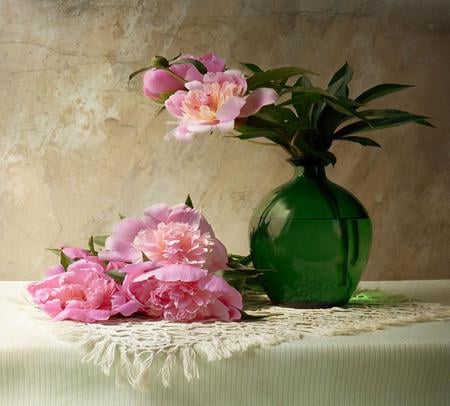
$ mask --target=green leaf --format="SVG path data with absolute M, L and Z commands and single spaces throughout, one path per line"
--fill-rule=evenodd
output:
M 309 88 L 299 87 L 294 87 L 284 91 L 280 94 L 294 93 L 310 93 L 321 97 L 317 97 L 314 101 L 319 101 L 324 103 L 328 105 L 333 109 L 340 113 L 360 118 L 360 119 L 365 120 L 363 116 L 355 110 L 355 106 L 356 107 L 360 105 L 354 101 L 350 99 L 338 97 L 326 90 L 318 88 L 313 87 Z M 313 114 L 312 120 L 312 125 L 316 125 L 322 111 L 319 103 L 316 110 Z
M 310 71 L 299 67 L 285 67 L 281 68 L 277 68 L 261 72 L 256 73 L 247 79 L 248 89 L 253 90 L 257 88 L 262 87 L 274 81 L 282 80 L 286 80 L 293 76 L 297 76 L 307 74 L 314 74 Z
M 189 206 L 190 208 L 194 209 L 194 207 L 190 194 L 188 194 L 185 201 L 185 205 Z
M 322 159 L 325 163 L 335 165 L 337 160 L 334 154 L 327 150 L 315 148 L 311 145 L 311 141 L 308 141 L 308 137 L 303 136 L 296 138 L 296 141 L 299 145 L 302 151 L 305 155 L 310 156 L 316 157 Z M 304 133 L 307 134 L 306 130 Z M 320 133 L 319 136 L 320 138 Z
M 380 147 L 382 146 L 375 141 L 369 138 L 356 136 L 346 136 L 348 137 L 344 137 L 337 139 L 347 141 L 358 143 L 364 146 L 371 146 L 376 147 Z
M 62 249 L 48 248 L 47 249 L 47 250 L 58 256 L 60 256 L 61 250 Z
M 125 278 L 125 273 L 122 272 L 116 269 L 113 269 L 106 272 L 106 274 L 120 284 L 122 284 Z
M 60 252 L 60 263 L 63 267 L 66 272 L 68 267 L 68 266 L 75 262 L 75 261 L 70 258 L 66 255 L 64 253 L 62 249 Z
M 396 109 L 369 109 L 367 110 L 361 110 L 360 113 L 365 117 L 369 119 L 378 118 L 388 119 L 397 118 L 402 119 L 408 117 L 412 118 L 425 119 L 430 118 L 426 116 L 413 114 L 408 112 Z
M 328 151 L 314 151 L 314 154 L 318 157 L 325 161 L 325 162 L 333 165 L 334 167 L 337 161 L 336 157 L 332 152 Z
M 264 122 L 275 124 L 281 127 L 285 127 L 296 131 L 299 127 L 300 123 L 296 115 L 289 109 L 273 105 L 269 105 L 264 107 L 257 113 L 253 116 L 266 121 Z
M 248 267 L 252 262 L 252 260 L 251 255 L 245 256 L 234 254 L 229 254 L 228 257 L 228 266 L 232 269 L 253 269 Z
M 329 92 L 341 97 L 348 97 L 348 84 L 352 78 L 353 74 L 352 68 L 346 62 L 333 76 L 328 85 L 328 90 Z
M 386 84 L 381 84 L 373 87 L 365 91 L 356 98 L 356 101 L 362 104 L 365 104 L 371 101 L 389 94 L 403 90 L 413 86 L 409 85 L 398 84 L 384 83 Z
M 254 315 L 256 314 L 250 314 L 241 309 L 237 309 L 241 314 L 241 321 L 255 321 L 259 320 L 272 316 L 277 315 L 275 314 L 260 314 Z
M 435 127 L 421 116 L 406 115 L 408 116 L 387 118 L 373 119 L 369 120 L 370 124 L 365 121 L 358 121 L 350 124 L 340 129 L 334 133 L 333 138 L 338 139 L 350 134 L 369 131 L 387 128 L 394 127 L 402 125 L 409 123 L 414 123 L 426 126 Z
M 365 117 L 360 113 L 354 109 L 351 102 L 347 99 L 338 99 L 334 100 L 327 98 L 324 99 L 324 100 L 326 104 L 332 108 L 333 109 L 342 114 L 350 116 L 357 117 L 363 120 L 363 121 L 367 121 Z
M 95 236 L 93 237 L 93 241 L 96 245 L 104 247 L 105 245 L 106 239 L 110 236 L 106 235 L 102 235 L 104 236 Z
M 179 58 L 182 54 L 180 53 L 179 52 L 176 56 L 168 60 L 170 62 L 171 62 Z
M 128 85 L 132 79 L 139 74 L 148 70 L 152 68 L 151 66 L 143 68 L 142 68 L 135 71 L 129 75 L 128 80 Z
M 301 92 L 292 92 L 291 99 L 287 101 L 293 106 L 303 126 L 307 128 L 312 126 L 311 113 L 313 109 L 316 102 L 321 99 L 321 95 L 316 93 L 305 92 L 299 91 Z M 301 76 L 294 84 L 294 88 L 306 89 L 309 88 L 314 88 L 310 79 L 306 76 Z
M 287 149 L 290 149 L 289 142 L 281 132 L 279 132 L 275 129 L 269 129 L 254 127 L 246 125 L 242 125 L 235 129 L 236 131 L 242 133 L 231 137 L 236 138 L 243 140 L 252 140 L 256 138 L 265 138 L 272 142 L 281 146 Z
M 258 66 L 252 63 L 246 63 L 240 62 L 241 66 L 242 65 L 252 72 L 255 73 L 263 72 L 263 70 Z
M 318 105 L 314 108 L 313 117 L 313 123 L 317 123 L 317 127 L 321 133 L 328 137 L 330 137 L 339 124 L 345 117 L 349 115 L 347 111 L 332 106 L 329 104 L 325 103 Z M 328 85 L 327 91 L 335 95 L 348 100 L 349 107 L 352 107 L 354 102 L 347 98 L 349 94 L 348 84 L 353 76 L 353 70 L 346 62 L 333 76 Z
M 325 96 L 331 99 L 337 99 L 337 97 L 333 94 L 323 89 L 315 87 L 314 87 L 293 86 L 295 87 L 288 88 L 284 90 L 284 91 L 280 93 L 280 96 L 291 93 L 298 93 L 296 94 L 302 93 L 313 94 L 318 95 Z
M 207 72 L 207 68 L 199 61 L 195 59 L 189 58 L 182 58 L 184 59 L 179 59 L 171 63 L 174 64 L 191 64 L 202 74 L 206 74 Z
M 94 243 L 94 238 L 95 237 L 91 236 L 88 241 L 88 246 L 90 251 L 93 256 L 97 256 L 98 254 L 99 253 L 95 250 Z

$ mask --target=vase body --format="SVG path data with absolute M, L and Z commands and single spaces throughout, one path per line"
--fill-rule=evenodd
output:
M 255 267 L 268 270 L 260 277 L 263 287 L 274 304 L 300 308 L 325 307 L 340 305 L 347 303 L 358 284 L 368 260 L 372 234 L 370 218 L 362 205 L 352 194 L 326 178 L 324 165 L 313 159 L 298 158 L 290 160 L 296 168 L 292 180 L 276 189 L 266 196 L 255 211 L 250 223 L 250 250 Z

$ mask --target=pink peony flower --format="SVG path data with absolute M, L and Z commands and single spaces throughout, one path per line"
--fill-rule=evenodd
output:
M 242 309 L 242 298 L 239 292 L 228 284 L 222 277 L 210 274 L 206 270 L 188 265 L 168 265 L 154 270 L 148 261 L 142 264 L 131 265 L 124 269 L 127 274 L 124 281 L 123 287 L 129 298 L 135 301 L 139 307 L 138 311 L 142 312 L 155 319 L 163 319 L 180 322 L 184 322 L 208 320 L 220 320 L 224 321 L 239 320 L 241 316 L 240 309 Z
M 106 320 L 119 313 L 125 316 L 129 316 L 136 311 L 138 307 L 135 302 L 127 299 L 120 286 L 112 279 L 105 274 L 103 268 L 100 264 L 84 259 L 75 262 L 68 267 L 67 272 L 58 272 L 42 281 L 31 283 L 27 288 L 35 303 L 55 320 L 61 320 L 68 319 L 85 322 L 92 322 Z
M 247 95 L 247 83 L 243 73 L 237 70 L 228 70 L 224 72 L 207 73 L 201 81 L 196 80 L 185 84 L 186 90 L 178 90 L 164 103 L 170 114 L 179 120 L 178 126 L 167 135 L 168 139 L 175 138 L 186 143 L 192 139 L 193 134 L 211 132 L 215 130 L 224 133 L 231 131 L 234 127 L 236 119 L 246 117 L 256 113 L 265 105 L 273 104 L 278 99 L 278 94 L 272 88 L 259 88 Z
M 162 69 L 150 69 L 145 72 L 143 79 L 144 87 L 143 85 L 144 94 L 153 100 L 159 101 L 163 101 L 174 92 L 178 90 L 184 89 L 185 82 L 179 79 Z M 201 55 L 202 56 L 184 55 L 177 59 L 186 58 L 195 59 L 201 62 L 209 72 L 220 72 L 224 70 L 225 66 L 225 61 L 212 53 Z M 201 81 L 203 75 L 191 64 L 175 64 L 170 67 L 171 71 L 188 82 L 196 80 Z
M 228 261 L 227 251 L 222 243 L 216 238 L 212 229 L 200 212 L 183 204 L 171 207 L 164 204 L 156 204 L 145 210 L 143 218 L 126 218 L 116 225 L 111 236 L 106 241 L 105 250 L 99 253 L 99 258 L 103 260 L 138 263 L 143 262 L 143 254 L 158 266 L 176 263 L 187 264 L 212 271 L 224 269 Z

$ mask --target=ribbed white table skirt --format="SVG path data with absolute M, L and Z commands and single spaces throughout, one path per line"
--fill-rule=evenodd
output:
M 321 338 L 307 337 L 300 341 L 247 352 L 226 360 L 213 362 L 199 361 L 200 380 L 188 383 L 180 371 L 176 371 L 171 388 L 157 386 L 153 392 L 140 393 L 126 386 L 117 387 L 113 378 L 105 376 L 97 366 L 80 362 L 79 355 L 72 345 L 58 340 L 45 327 L 30 323 L 26 315 L 13 306 L 2 304 L 0 315 L 0 406 L 48 406 L 93 405 L 124 406 L 144 405 L 221 406 L 290 406 L 362 405 L 390 406 L 450 406 L 450 322 L 438 322 L 422 323 L 354 336 Z M 361 285 L 368 288 L 379 287 L 386 291 L 405 294 L 425 301 L 446 303 L 450 302 L 450 281 L 407 281 L 401 282 L 366 282 Z M 13 295 L 24 286 L 24 282 L 0 282 L 0 298 Z

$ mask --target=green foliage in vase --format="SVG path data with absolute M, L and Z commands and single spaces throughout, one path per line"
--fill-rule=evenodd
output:
M 412 87 L 407 85 L 388 83 L 378 85 L 370 88 L 354 98 L 350 98 L 349 83 L 353 76 L 353 69 L 346 63 L 333 75 L 326 89 L 315 87 L 310 78 L 314 74 L 301 68 L 287 67 L 264 71 L 254 64 L 242 63 L 252 74 L 246 79 L 250 90 L 260 87 L 272 87 L 281 96 L 277 104 L 263 107 L 258 113 L 242 121 L 235 128 L 234 137 L 255 142 L 257 138 L 265 138 L 283 148 L 293 157 L 305 156 L 318 158 L 327 164 L 336 164 L 336 157 L 329 149 L 334 141 L 344 141 L 356 143 L 365 146 L 380 147 L 379 143 L 361 133 L 412 123 L 433 127 L 426 116 L 414 114 L 395 109 L 369 109 L 367 103 L 385 96 Z

